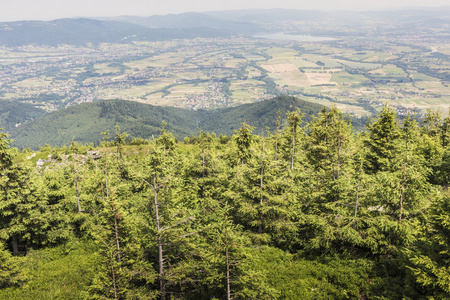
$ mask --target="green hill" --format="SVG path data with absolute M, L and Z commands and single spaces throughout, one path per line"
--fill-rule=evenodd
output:
M 313 116 L 317 114 L 323 106 L 313 103 L 289 96 L 280 96 L 270 100 L 254 103 L 246 104 L 236 107 L 219 109 L 211 111 L 199 111 L 199 116 L 201 120 L 201 129 L 208 132 L 214 132 L 219 135 L 220 134 L 230 135 L 241 126 L 243 121 L 257 128 L 268 127 L 273 131 L 276 127 L 277 111 L 280 110 L 281 119 L 285 119 L 287 112 L 295 111 L 298 107 L 304 115 L 303 121 L 310 122 Z M 258 135 L 259 131 L 254 133 Z
M 11 133 L 16 130 L 16 127 L 33 120 L 41 117 L 46 114 L 46 111 L 35 107 L 31 104 L 17 102 L 7 101 L 0 101 L 0 127 L 6 132 Z
M 130 137 L 141 137 L 147 139 L 160 134 L 162 121 L 167 122 L 167 129 L 180 139 L 189 136 L 195 135 L 201 130 L 220 134 L 231 135 L 244 121 L 259 129 L 263 125 L 275 129 L 278 108 L 283 118 L 287 112 L 300 108 L 305 115 L 305 121 L 310 121 L 312 115 L 316 115 L 322 106 L 292 97 L 283 96 L 257 103 L 243 105 L 238 107 L 221 109 L 210 111 L 195 111 L 176 108 L 155 106 L 134 102 L 117 100 L 86 103 L 60 110 L 46 115 L 39 119 L 24 125 L 11 133 L 15 146 L 21 148 L 30 147 L 35 149 L 47 143 L 53 146 L 59 146 L 70 143 L 72 140 L 82 144 L 89 143 L 99 144 L 101 137 L 101 132 L 108 130 L 113 131 L 116 124 L 120 126 L 122 131 L 128 133 Z
M 101 139 L 101 132 L 108 130 L 113 131 L 115 125 L 119 124 L 122 130 L 127 132 L 132 136 L 147 138 L 160 133 L 161 123 L 164 119 L 168 124 L 167 128 L 177 136 L 184 136 L 194 134 L 197 120 L 194 112 L 180 109 L 154 106 L 127 101 L 102 101 L 91 103 L 86 103 L 53 112 L 35 121 L 22 126 L 10 135 L 14 140 L 14 146 L 21 148 L 27 147 L 36 148 L 47 143 L 53 146 L 60 146 L 75 141 L 81 143 L 93 143 L 97 145 Z

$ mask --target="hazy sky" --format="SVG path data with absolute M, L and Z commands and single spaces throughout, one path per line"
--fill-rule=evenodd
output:
M 0 0 L 0 22 L 20 20 L 48 20 L 69 17 L 119 16 L 124 15 L 149 16 L 153 15 L 197 11 L 228 10 L 251 8 L 282 8 L 328 10 L 368 10 L 393 9 L 407 7 L 436 7 L 449 5 L 449 0 L 329 0 L 215 0 Z

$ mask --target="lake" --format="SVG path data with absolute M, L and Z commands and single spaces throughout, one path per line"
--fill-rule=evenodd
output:
M 255 35 L 252 37 L 257 38 L 269 39 L 280 40 L 290 40 L 297 41 L 312 42 L 325 41 L 329 41 L 336 40 L 335 38 L 327 37 L 320 37 L 308 35 L 294 35 L 283 33 L 274 33 L 272 34 L 261 34 Z

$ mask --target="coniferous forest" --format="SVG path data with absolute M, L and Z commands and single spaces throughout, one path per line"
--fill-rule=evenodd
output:
M 105 132 L 99 148 L 73 143 L 59 148 L 44 146 L 38 153 L 12 148 L 6 132 L 0 134 L 0 299 L 446 299 L 450 298 L 450 196 L 447 190 L 450 176 L 450 118 L 430 109 L 420 125 L 412 115 L 399 121 L 393 109 L 386 105 L 377 117 L 369 121 L 365 132 L 355 132 L 349 120 L 336 107 L 324 108 L 307 125 L 300 110 L 277 116 L 276 128 L 255 128 L 245 122 L 231 137 L 200 132 L 179 142 L 162 124 L 161 135 L 153 140 L 131 139 L 117 126 L 115 132 Z

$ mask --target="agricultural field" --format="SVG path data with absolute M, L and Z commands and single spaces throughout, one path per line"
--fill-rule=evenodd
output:
M 412 110 L 420 112 L 427 108 L 439 108 L 443 110 L 450 108 L 450 71 L 449 46 L 445 43 L 429 45 L 401 45 L 391 41 L 380 41 L 345 39 L 314 41 L 274 40 L 242 37 L 238 38 L 177 40 L 164 42 L 136 42 L 128 44 L 102 44 L 95 46 L 78 47 L 65 45 L 56 47 L 31 46 L 0 49 L 0 100 L 10 100 L 30 103 L 50 111 L 76 104 L 104 99 L 122 99 L 157 105 L 172 106 L 191 109 L 210 109 L 260 101 L 279 95 L 294 95 L 306 100 L 330 106 L 334 103 L 346 112 L 361 116 L 373 114 L 385 103 L 392 105 L 402 114 Z

